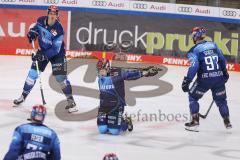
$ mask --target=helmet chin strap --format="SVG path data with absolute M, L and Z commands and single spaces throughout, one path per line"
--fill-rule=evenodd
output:
M 197 41 L 193 39 L 194 44 L 197 44 Z

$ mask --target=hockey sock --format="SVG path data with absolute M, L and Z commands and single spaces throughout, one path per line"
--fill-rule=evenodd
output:
M 189 102 L 190 104 L 189 105 L 191 114 L 193 115 L 194 114 L 199 113 L 199 104 L 197 100 L 190 96 L 189 97 Z
M 31 69 L 28 74 L 27 79 L 26 77 L 25 83 L 23 89 L 22 95 L 24 96 L 24 100 L 30 92 L 34 86 L 38 77 L 37 71 L 33 69 Z
M 73 99 L 72 94 L 72 88 L 69 80 L 68 80 L 66 75 L 57 75 L 56 78 L 57 81 L 60 85 L 63 92 L 67 98 Z
M 228 118 L 229 116 L 229 111 L 228 107 L 227 102 L 226 100 L 217 100 L 215 101 L 217 106 L 218 106 L 220 114 L 221 114 L 222 118 Z

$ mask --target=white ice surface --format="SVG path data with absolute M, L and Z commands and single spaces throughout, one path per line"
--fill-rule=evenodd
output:
M 201 160 L 223 160 L 240 159 L 240 108 L 240 92 L 240 73 L 234 72 L 230 72 L 230 78 L 227 87 L 228 101 L 233 129 L 229 130 L 225 129 L 217 107 L 215 105 L 211 111 L 208 118 L 200 122 L 200 133 L 188 132 L 184 130 L 184 122 L 152 121 L 153 122 L 139 121 L 134 121 L 134 132 L 128 133 L 118 136 L 104 135 L 99 135 L 96 126 L 96 119 L 82 122 L 67 122 L 59 120 L 54 113 L 54 107 L 59 101 L 64 99 L 64 96 L 52 90 L 48 85 L 48 80 L 51 73 L 50 64 L 42 75 L 45 95 L 47 101 L 48 113 L 45 124 L 57 131 L 61 142 L 62 160 L 101 160 L 105 153 L 113 152 L 117 154 L 120 160 L 174 160 L 179 159 L 184 160 L 188 159 Z M 0 56 L 0 159 L 2 159 L 8 149 L 12 134 L 15 127 L 26 122 L 26 118 L 28 118 L 31 104 L 41 103 L 38 82 L 35 87 L 24 104 L 25 107 L 12 108 L 12 100 L 20 95 L 29 68 L 31 63 L 30 57 Z M 138 98 L 135 107 L 126 107 L 127 112 L 137 114 L 140 109 L 142 113 L 157 113 L 159 109 L 166 114 L 189 114 L 187 95 L 182 92 L 181 87 L 182 78 L 188 69 L 184 67 L 167 66 L 168 71 L 161 79 L 173 84 L 173 90 L 166 94 L 158 97 L 148 98 Z M 83 66 L 71 73 L 69 76 L 70 81 L 75 85 L 88 87 L 97 89 L 97 82 L 87 84 L 83 82 L 83 76 L 87 66 Z M 75 96 L 80 112 L 89 110 L 93 108 L 98 104 L 98 99 L 80 96 Z M 211 94 L 207 93 L 200 101 L 201 108 L 200 110 L 203 114 L 211 102 Z M 136 87 L 131 90 L 148 89 L 143 86 L 142 88 Z M 154 89 L 153 85 L 150 89 Z

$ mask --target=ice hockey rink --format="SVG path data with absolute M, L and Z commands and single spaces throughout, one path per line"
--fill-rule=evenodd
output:
M 135 117 L 134 122 L 134 128 L 133 132 L 123 134 L 119 136 L 103 135 L 99 135 L 96 126 L 96 118 L 86 121 L 65 121 L 58 118 L 55 113 L 55 106 L 59 101 L 64 100 L 64 96 L 50 88 L 49 83 L 49 78 L 51 74 L 51 65 L 48 65 L 47 69 L 42 75 L 45 96 L 47 102 L 48 114 L 45 121 L 46 125 L 54 129 L 58 133 L 61 144 L 62 160 L 101 160 L 104 154 L 112 152 L 117 154 L 120 160 L 165 160 L 188 159 L 200 160 L 204 159 L 209 160 L 223 160 L 240 159 L 240 127 L 239 118 L 240 112 L 239 108 L 240 102 L 239 94 L 240 84 L 240 72 L 230 72 L 230 78 L 227 84 L 227 89 L 228 101 L 233 128 L 230 130 L 226 130 L 215 103 L 207 119 L 201 119 L 198 133 L 185 131 L 184 124 L 189 114 L 187 94 L 183 93 L 181 89 L 182 80 L 187 70 L 187 67 L 166 66 L 168 70 L 159 80 L 167 82 L 173 87 L 170 92 L 159 96 L 143 98 L 137 98 L 135 106 L 127 106 L 125 111 L 136 115 L 141 113 L 140 117 Z M 41 99 L 38 82 L 23 105 L 17 108 L 12 107 L 12 101 L 21 94 L 22 88 L 31 63 L 31 57 L 5 56 L 0 56 L 0 114 L 1 118 L 0 125 L 0 158 L 2 159 L 8 149 L 12 134 L 15 127 L 23 123 L 27 123 L 26 119 L 28 118 L 31 107 L 34 104 L 41 103 Z M 88 88 L 97 90 L 97 82 L 87 83 L 83 79 L 88 65 L 83 65 L 69 74 L 69 78 L 72 84 L 78 86 L 83 86 Z M 98 104 L 98 99 L 93 97 L 74 95 L 80 112 L 85 112 L 94 109 Z M 201 108 L 200 112 L 205 113 L 212 100 L 211 93 L 208 92 L 200 101 Z M 159 119 L 151 121 L 143 117 L 155 113 L 158 115 L 159 111 L 167 115 L 170 115 L 169 119 L 161 120 Z M 155 88 L 154 85 L 133 87 L 132 90 L 151 90 Z M 181 120 L 172 119 L 171 115 L 183 116 Z

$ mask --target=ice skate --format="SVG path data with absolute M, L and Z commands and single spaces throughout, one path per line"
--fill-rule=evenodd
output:
M 232 127 L 232 126 L 230 122 L 229 118 L 225 118 L 224 120 L 224 124 L 226 128 L 227 129 L 231 129 Z
M 133 129 L 133 125 L 131 117 L 128 117 L 126 113 L 125 115 L 125 120 L 128 125 L 128 130 L 130 133 Z
M 73 98 L 68 98 L 67 100 L 67 104 L 65 108 L 66 109 L 67 109 L 69 113 L 77 112 L 78 110 L 76 106 L 76 104 Z
M 198 132 L 200 131 L 198 130 L 199 124 L 199 114 L 193 114 L 192 117 L 192 121 L 187 123 L 185 123 L 185 129 L 189 131 Z
M 22 95 L 17 99 L 16 99 L 13 101 L 14 105 L 13 107 L 19 106 L 21 104 L 25 101 L 25 97 Z

